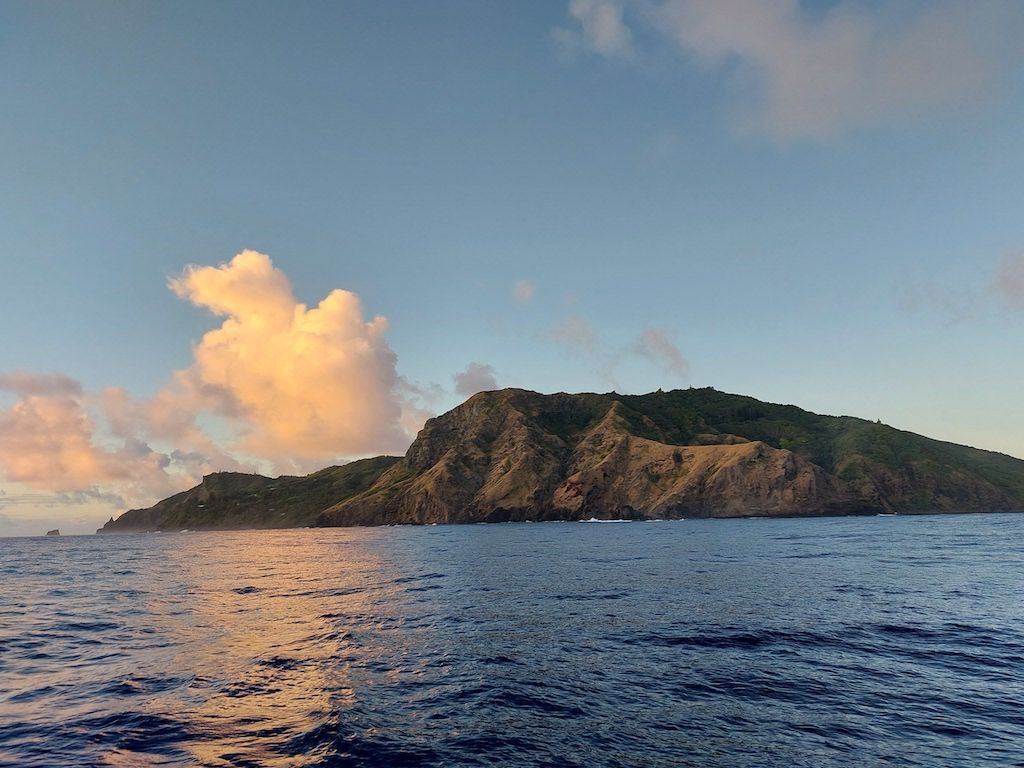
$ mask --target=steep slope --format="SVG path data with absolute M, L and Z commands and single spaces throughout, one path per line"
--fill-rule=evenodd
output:
M 876 502 L 889 511 L 975 511 L 1024 508 L 1024 462 L 1006 455 L 943 442 L 858 418 L 822 416 L 788 405 L 776 405 L 709 389 L 679 390 L 622 398 L 640 417 L 641 429 L 653 427 L 657 436 L 670 442 L 692 440 L 692 430 L 734 434 L 752 440 L 761 440 L 774 447 L 791 450 L 849 483 L 861 498 Z
M 160 530 L 476 522 L 480 521 L 805 515 L 1024 510 L 1024 461 L 1000 454 L 937 441 L 863 419 L 817 415 L 790 405 L 778 405 L 708 389 L 679 390 L 636 396 L 609 394 L 545 394 L 513 389 L 479 393 L 451 411 L 428 421 L 404 458 L 376 457 L 300 477 L 271 478 L 231 473 L 211 474 L 197 487 L 140 510 L 132 510 L 106 524 L 100 532 Z
M 941 442 L 856 418 L 821 416 L 792 406 L 771 404 L 710 389 L 689 389 L 638 396 L 543 394 L 520 390 L 480 393 L 452 411 L 428 422 L 403 459 L 385 472 L 370 487 L 330 506 L 315 521 L 319 525 L 566 519 L 703 516 L 863 514 L 881 512 L 1024 510 L 1024 460 Z
M 258 475 L 222 472 L 206 476 L 200 485 L 166 499 L 149 508 L 130 510 L 105 524 L 97 533 L 108 533 L 190 529 L 284 528 L 310 525 L 323 509 L 371 486 L 383 472 L 400 460 L 396 457 L 375 457 L 324 469 L 304 477 L 286 476 L 274 479 Z

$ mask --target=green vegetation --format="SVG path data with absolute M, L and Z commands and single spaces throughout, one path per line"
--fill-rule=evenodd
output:
M 534 393 L 524 393 L 524 396 L 518 398 L 513 402 L 518 408 L 532 418 L 545 431 L 558 437 L 565 443 L 575 443 L 580 435 L 593 427 L 607 412 L 610 402 L 607 396 L 593 394 L 538 396 Z
M 160 530 L 300 527 L 310 525 L 321 511 L 332 504 L 360 493 L 373 485 L 382 473 L 399 461 L 397 457 L 382 456 L 327 468 L 304 477 L 283 477 L 275 479 L 239 473 L 217 473 L 209 476 L 197 487 L 169 498 L 148 509 L 128 511 L 115 521 L 104 526 L 103 532 L 142 530 Z
M 836 439 L 838 451 L 843 458 L 862 457 L 868 461 L 889 467 L 902 467 L 914 471 L 919 478 L 932 478 L 939 483 L 953 473 L 972 475 L 1019 498 L 1024 498 L 1024 474 L 1021 461 L 1007 455 L 939 441 L 879 424 L 858 421 Z

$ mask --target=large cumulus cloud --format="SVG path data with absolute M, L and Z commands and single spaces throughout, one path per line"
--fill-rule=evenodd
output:
M 382 317 L 366 318 L 358 295 L 334 289 L 313 308 L 299 302 L 286 275 L 264 254 L 245 250 L 222 266 L 191 266 L 168 283 L 175 294 L 223 319 L 196 343 L 190 365 L 174 373 L 152 398 L 136 398 L 120 386 L 89 392 L 68 375 L 13 372 L 0 375 L 0 479 L 25 487 L 63 494 L 63 499 L 119 499 L 125 504 L 145 504 L 194 484 L 205 474 L 218 470 L 287 472 L 306 471 L 362 455 L 402 452 L 429 413 L 417 402 L 423 395 L 396 373 L 396 357 L 386 341 L 387 321 Z
M 313 309 L 297 301 L 286 274 L 274 267 L 268 256 L 252 251 L 244 251 L 220 267 L 191 267 L 169 284 L 176 294 L 225 318 L 220 327 L 206 333 L 194 350 L 194 365 L 179 378 L 211 408 L 242 430 L 236 446 L 244 453 L 280 464 L 295 461 L 321 462 L 337 457 L 403 450 L 410 438 L 401 425 L 402 405 L 396 357 L 386 342 L 387 319 L 379 316 L 366 321 L 358 295 L 342 289 L 333 290 Z

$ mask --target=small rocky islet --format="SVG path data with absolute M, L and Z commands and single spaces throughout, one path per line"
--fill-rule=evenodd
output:
M 404 457 L 378 456 L 324 469 L 303 477 L 278 477 L 226 472 L 207 475 L 201 484 L 144 509 L 130 510 L 105 524 L 98 533 L 145 531 L 605 519 L 670 519 L 700 517 L 791 516 L 1024 511 L 1024 461 L 1003 454 L 942 442 L 857 417 L 818 415 L 791 405 L 778 405 L 709 388 L 691 388 L 640 395 L 540 393 L 514 388 L 478 393 L 448 413 L 428 420 Z

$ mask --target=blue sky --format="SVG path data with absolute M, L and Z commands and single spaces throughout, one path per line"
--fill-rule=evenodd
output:
M 1014 2 L 827 2 L 732 0 L 481 2 L 428 3 L 5 3 L 0 9 L 0 351 L 0 373 L 37 376 L 0 394 L 0 489 L 48 504 L 0 502 L 6 520 L 93 519 L 165 489 L 102 472 L 62 477 L 59 460 L 17 469 L 13 458 L 37 449 L 17 442 L 51 423 L 10 420 L 25 398 L 70 397 L 90 421 L 86 449 L 112 457 L 185 453 L 168 431 L 111 427 L 100 392 L 121 387 L 141 412 L 184 370 L 213 385 L 194 352 L 224 321 L 193 288 L 168 289 L 187 265 L 224 265 L 246 248 L 266 255 L 311 309 L 335 288 L 358 294 L 366 322 L 384 315 L 388 328 L 373 340 L 381 411 L 360 442 L 338 431 L 341 452 L 304 443 L 302 467 L 396 446 L 383 436 L 400 417 L 406 431 L 425 413 L 444 411 L 487 382 L 547 391 L 630 391 L 706 385 L 828 413 L 860 415 L 924 434 L 1024 456 L 1024 407 L 1019 396 L 1024 332 L 1024 61 L 1013 45 L 1024 33 L 1024 5 Z M 210 439 L 202 458 L 172 474 L 169 486 L 230 462 L 283 471 L 288 463 L 244 436 L 280 437 L 254 402 L 223 384 L 246 414 L 176 398 L 196 411 L 190 427 Z M 57 372 L 80 383 L 78 391 L 39 377 Z

